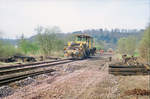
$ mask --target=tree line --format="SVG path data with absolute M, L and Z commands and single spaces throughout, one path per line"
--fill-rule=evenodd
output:
M 73 38 L 74 37 L 70 34 L 66 36 L 67 35 L 61 34 L 60 28 L 55 26 L 53 27 L 48 27 L 36 26 L 38 27 L 34 29 L 37 34 L 29 39 L 25 38 L 23 34 L 22 35 L 17 41 L 17 45 L 15 46 L 2 40 L 0 40 L 0 57 L 7 57 L 18 54 L 21 55 L 41 55 L 47 57 L 45 56 L 50 56 L 56 54 L 60 56 L 63 56 L 64 45 L 67 44 L 68 40 L 72 40 Z
M 6 42 L 2 40 L 0 40 L 0 57 L 7 57 L 16 54 L 33 55 L 37 55 L 50 56 L 54 54 L 62 55 L 63 57 L 63 49 L 65 45 L 66 45 L 68 41 L 72 41 L 74 38 L 73 34 L 79 33 L 81 32 L 75 32 L 68 34 L 62 34 L 60 28 L 55 26 L 53 27 L 48 27 L 38 26 L 34 29 L 36 33 L 37 34 L 29 39 L 25 38 L 23 34 L 20 38 L 20 39 L 17 40 L 17 46 L 13 46 L 13 45 Z M 94 37 L 95 41 L 95 45 L 97 48 L 98 49 L 105 49 L 105 47 L 108 46 L 106 49 L 111 48 L 116 48 L 116 51 L 121 54 L 135 55 L 143 57 L 144 59 L 148 59 L 150 55 L 149 46 L 150 48 L 150 25 L 144 32 L 143 30 L 137 31 L 136 29 L 136 33 L 112 33 L 105 30 L 99 29 L 96 33 L 96 30 L 85 30 L 80 33 L 85 33 L 90 35 Z M 115 45 L 115 47 L 111 47 L 114 45 Z M 115 42 L 115 44 L 113 43 L 110 42 Z M 2 35 L 0 32 L 0 36 Z M 100 33 L 97 32 L 99 31 Z M 108 39 L 108 43 L 107 41 Z
M 118 47 L 116 46 L 119 39 L 124 37 L 133 36 L 137 37 L 138 41 L 142 36 L 143 31 L 144 33 L 144 29 L 136 30 L 138 29 L 119 29 L 117 28 L 109 30 L 107 28 L 103 29 L 101 28 L 99 29 L 89 29 L 80 31 L 76 31 L 72 33 L 75 34 L 85 34 L 83 33 L 88 34 L 90 35 L 96 39 L 96 41 L 100 41 L 104 43 L 102 44 L 106 45 L 103 47 L 101 47 L 105 50 L 109 48 L 110 47 L 114 49 L 115 49 Z
M 123 54 L 127 54 L 133 56 L 139 56 L 146 60 L 148 62 L 150 62 L 150 27 L 149 25 L 143 33 L 143 35 L 140 40 L 136 37 L 134 36 L 124 37 L 119 39 L 117 43 L 117 49 L 118 53 Z

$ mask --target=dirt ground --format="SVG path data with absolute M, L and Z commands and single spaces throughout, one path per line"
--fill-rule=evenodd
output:
M 131 95 L 131 96 L 125 93 L 127 90 L 131 90 L 135 88 L 146 89 L 150 88 L 149 87 L 149 77 L 147 76 L 115 76 L 108 74 L 108 63 L 109 65 L 108 59 L 109 55 L 104 55 L 102 56 L 98 55 L 91 58 L 70 63 L 53 68 L 56 69 L 56 72 L 46 78 L 42 79 L 39 79 L 35 82 L 27 86 L 17 89 L 15 93 L 10 96 L 4 98 L 7 99 L 136 99 L 137 96 Z M 139 99 L 149 99 L 149 97 L 147 96 L 139 96 Z

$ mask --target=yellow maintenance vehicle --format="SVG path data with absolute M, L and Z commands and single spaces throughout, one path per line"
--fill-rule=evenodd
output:
M 90 36 L 85 34 L 77 34 L 79 35 L 75 35 L 75 40 L 70 42 L 69 41 L 67 47 L 64 48 L 64 56 L 69 57 L 75 59 L 82 59 L 87 58 L 91 55 L 94 55 L 96 51 L 96 47 L 95 49 L 94 44 L 93 37 Z

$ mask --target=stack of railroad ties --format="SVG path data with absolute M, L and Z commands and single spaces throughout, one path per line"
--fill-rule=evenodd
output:
M 148 64 L 146 64 L 138 62 L 137 58 L 132 56 L 131 57 L 127 57 L 127 55 L 122 55 L 122 62 L 114 64 L 109 64 L 109 73 L 115 75 L 121 75 L 125 76 L 130 75 L 146 75 L 150 74 L 150 65 Z

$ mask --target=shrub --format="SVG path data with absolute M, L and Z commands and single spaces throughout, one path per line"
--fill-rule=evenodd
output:
M 144 34 L 141 41 L 140 42 L 139 48 L 140 56 L 144 58 L 145 59 L 150 62 L 150 25 L 144 32 Z
M 121 38 L 118 40 L 118 44 L 117 49 L 119 53 L 124 54 L 134 55 L 134 53 L 136 48 L 137 42 L 135 37 L 130 37 L 132 36 L 125 38 Z
M 17 48 L 14 48 L 16 47 L 8 43 L 3 43 L 5 42 L 0 41 L 0 57 L 8 57 L 14 55 L 18 53 L 20 53 Z

